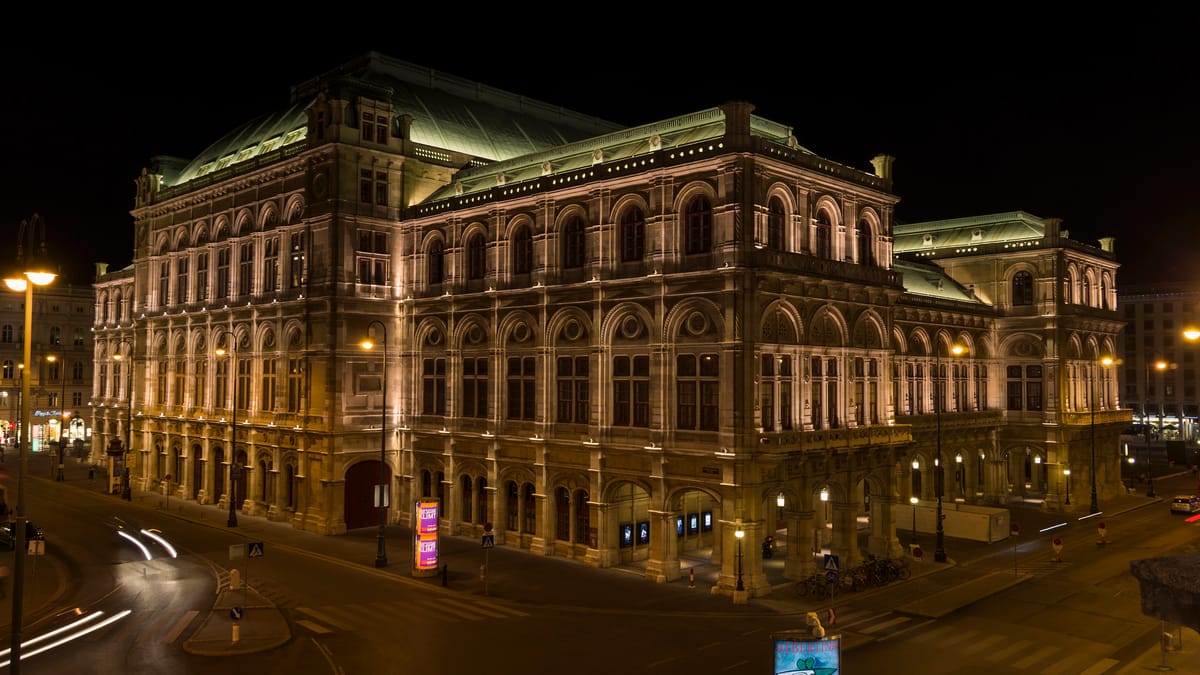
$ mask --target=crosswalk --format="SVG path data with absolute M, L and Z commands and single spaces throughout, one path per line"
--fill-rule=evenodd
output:
M 840 613 L 834 626 L 826 626 L 827 632 L 841 634 L 844 652 L 875 642 L 881 642 L 902 636 L 913 645 L 925 645 L 943 652 L 954 652 L 968 661 L 973 660 L 1011 667 L 1013 672 L 1036 673 L 1043 675 L 1101 675 L 1114 671 L 1120 660 L 1104 657 L 1100 658 L 1075 644 L 1066 642 L 1059 636 L 1044 641 L 999 633 L 918 616 L 910 616 L 886 610 L 848 609 Z
M 496 602 L 477 598 L 470 599 L 440 598 L 415 599 L 402 602 L 384 601 L 327 605 L 316 607 L 301 606 L 295 608 L 295 623 L 318 635 L 338 631 L 351 631 L 384 623 L 409 621 L 474 622 L 489 620 L 505 620 L 530 616 L 526 611 Z

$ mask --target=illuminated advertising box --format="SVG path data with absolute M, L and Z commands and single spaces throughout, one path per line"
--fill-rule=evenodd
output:
M 822 638 L 774 636 L 774 646 L 773 671 L 774 675 L 840 675 L 840 636 L 835 635 Z
M 414 508 L 414 543 L 413 547 L 414 555 L 413 565 L 415 574 L 419 576 L 425 576 L 436 573 L 439 565 L 438 555 L 439 531 L 438 523 L 439 501 L 435 498 L 423 498 L 416 500 Z

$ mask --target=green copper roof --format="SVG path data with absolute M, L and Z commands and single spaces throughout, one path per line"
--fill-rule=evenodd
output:
M 935 221 L 895 224 L 893 230 L 893 251 L 897 254 L 945 249 L 959 249 L 967 253 L 971 247 L 988 244 L 1011 243 L 1015 245 L 1040 242 L 1046 237 L 1046 223 L 1041 219 L 1026 212 L 1013 212 Z

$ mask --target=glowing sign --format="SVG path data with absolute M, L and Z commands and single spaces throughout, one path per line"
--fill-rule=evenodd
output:
M 840 635 L 822 638 L 798 639 L 785 639 L 775 638 L 774 643 L 774 675 L 840 675 Z
M 437 499 L 424 498 L 416 500 L 414 509 L 416 526 L 414 530 L 414 569 L 426 571 L 436 570 L 439 564 L 438 557 L 438 523 L 439 503 Z

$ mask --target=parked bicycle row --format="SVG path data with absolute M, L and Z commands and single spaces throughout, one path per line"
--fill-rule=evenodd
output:
M 819 599 L 828 598 L 836 592 L 855 592 L 869 588 L 882 586 L 893 581 L 908 579 L 911 575 L 907 558 L 871 558 L 858 566 L 840 571 L 830 571 L 817 573 L 796 582 L 796 591 L 800 596 Z

